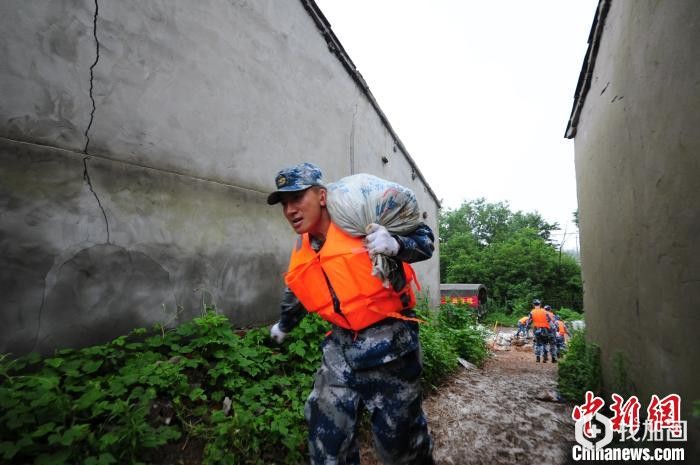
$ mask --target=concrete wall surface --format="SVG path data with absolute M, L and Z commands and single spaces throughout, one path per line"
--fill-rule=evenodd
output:
M 700 399 L 700 336 L 700 181 L 700 64 L 697 47 L 700 42 L 700 3 L 690 0 L 676 1 L 613 1 L 606 20 L 590 88 L 581 115 L 575 141 L 584 297 L 588 337 L 601 346 L 604 385 L 608 391 L 637 393 L 645 410 L 651 395 L 681 394 L 683 419 L 689 421 L 689 451 L 697 457 L 700 438 L 699 420 L 691 416 L 692 402 Z
M 327 182 L 356 172 L 368 172 L 403 184 L 415 191 L 428 224 L 437 232 L 438 203 L 376 108 L 329 48 L 303 3 L 297 0 L 118 1 L 58 0 L 50 2 L 13 0 L 0 4 L 0 175 L 0 286 L 9 297 L 1 311 L 0 352 L 22 353 L 105 341 L 136 326 L 190 319 L 200 311 L 202 298 L 214 303 L 238 325 L 264 324 L 275 320 L 293 233 L 278 208 L 264 202 L 279 168 L 309 160 L 322 166 Z M 415 267 L 433 303 L 439 300 L 439 265 L 436 257 Z

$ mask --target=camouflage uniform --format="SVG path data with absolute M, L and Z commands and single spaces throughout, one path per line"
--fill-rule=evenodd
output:
M 533 333 L 534 339 L 533 343 L 536 360 L 539 361 L 541 356 L 545 362 L 547 359 L 548 352 L 551 352 L 553 360 L 557 358 L 555 343 L 552 341 L 555 333 L 554 321 L 547 314 L 547 320 L 549 324 L 549 328 L 539 327 L 533 328 Z M 532 313 L 531 311 L 526 325 L 529 327 L 532 325 Z
M 560 358 L 562 355 L 566 350 L 565 338 L 564 336 L 559 334 L 558 321 L 557 323 L 556 342 L 557 350 L 557 354 Z M 566 330 L 566 326 L 565 324 L 565 328 Z M 567 334 L 568 332 L 568 328 L 567 330 Z
M 360 407 L 364 406 L 369 411 L 376 448 L 381 459 L 388 464 L 432 464 L 432 442 L 427 429 L 427 424 L 422 408 L 420 348 L 417 323 L 388 318 L 357 333 L 334 326 L 332 333 L 322 342 L 323 362 L 316 375 L 314 386 L 305 406 L 305 414 L 309 428 L 309 451 L 312 464 L 360 464 L 356 436 Z M 399 254 L 391 259 L 409 262 L 414 262 L 430 258 L 434 248 L 432 230 L 422 223 L 414 232 L 405 236 L 394 236 L 400 245 Z M 307 313 L 291 290 L 286 288 L 281 305 L 280 330 L 290 332 Z M 389 279 L 396 290 L 406 285 L 403 269 L 399 266 Z M 311 245 L 317 252 L 324 244 L 312 237 Z M 414 316 L 411 310 L 402 312 L 408 316 Z
M 554 362 L 559 357 L 557 340 L 558 332 L 558 328 L 557 323 L 558 319 L 555 315 L 550 328 L 550 339 L 549 343 L 551 358 Z
M 549 333 L 546 328 L 535 328 L 534 333 L 534 352 L 537 358 L 543 355 L 545 360 L 547 359 L 548 350 L 547 346 L 549 345 L 550 338 Z

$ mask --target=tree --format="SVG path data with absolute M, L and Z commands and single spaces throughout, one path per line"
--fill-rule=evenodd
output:
M 560 305 L 564 303 L 579 310 L 582 290 L 579 264 L 567 254 L 560 254 L 558 247 L 550 242 L 550 234 L 558 225 L 548 223 L 537 213 L 512 212 L 506 202 L 491 204 L 482 199 L 462 203 L 458 209 L 442 213 L 440 224 L 441 245 L 440 252 L 442 281 L 453 283 L 483 283 L 487 285 L 491 299 L 500 306 L 517 307 L 527 306 L 532 298 L 538 297 Z
M 507 202 L 488 203 L 483 197 L 475 200 L 464 202 L 459 208 L 440 213 L 440 239 L 442 243 L 448 242 L 452 235 L 462 232 L 468 232 L 478 241 L 480 245 L 485 246 L 502 239 L 517 231 L 527 228 L 535 230 L 545 241 L 549 241 L 551 232 L 559 227 L 557 223 L 547 223 L 539 213 L 524 213 L 520 211 L 512 212 Z

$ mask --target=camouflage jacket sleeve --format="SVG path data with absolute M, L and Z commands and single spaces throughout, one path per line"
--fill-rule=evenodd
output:
M 410 233 L 404 236 L 395 235 L 393 236 L 399 244 L 399 251 L 395 258 L 403 262 L 412 263 L 422 261 L 431 258 L 434 250 L 434 236 L 431 228 L 421 222 L 417 229 Z
M 279 329 L 284 332 L 287 333 L 291 332 L 300 322 L 306 316 L 307 312 L 299 300 L 289 288 L 285 287 L 282 299 L 280 305 L 280 312 Z

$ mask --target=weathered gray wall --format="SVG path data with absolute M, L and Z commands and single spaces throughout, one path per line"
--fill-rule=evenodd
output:
M 584 297 L 588 336 L 601 346 L 604 381 L 608 390 L 618 389 L 614 359 L 622 356 L 628 376 L 627 390 L 638 393 L 645 409 L 651 394 L 679 393 L 683 400 L 683 416 L 691 425 L 690 437 L 696 454 L 700 431 L 697 419 L 691 419 L 691 402 L 700 399 L 700 336 L 700 165 L 700 63 L 698 52 L 700 41 L 700 3 L 692 0 L 670 2 L 656 1 L 613 1 L 605 25 L 590 90 L 587 94 L 575 141 Z
M 170 320 L 178 307 L 184 309 L 178 317 L 185 320 L 198 312 L 203 292 L 239 325 L 260 324 L 275 320 L 290 245 L 295 240 L 278 207 L 267 207 L 265 199 L 278 168 L 307 160 L 321 165 L 328 181 L 356 172 L 369 172 L 401 183 L 415 190 L 429 225 L 437 230 L 438 205 L 419 175 L 413 179 L 410 163 L 368 98 L 331 52 L 303 5 L 298 0 L 274 1 L 136 1 L 100 2 L 97 16 L 93 0 L 29 1 L 14 0 L 0 3 L 0 178 L 0 286 L 7 297 L 1 311 L 0 352 L 47 351 L 55 347 L 82 345 L 108 339 L 132 327 Z M 416 266 L 433 302 L 439 301 L 438 254 L 434 259 Z

